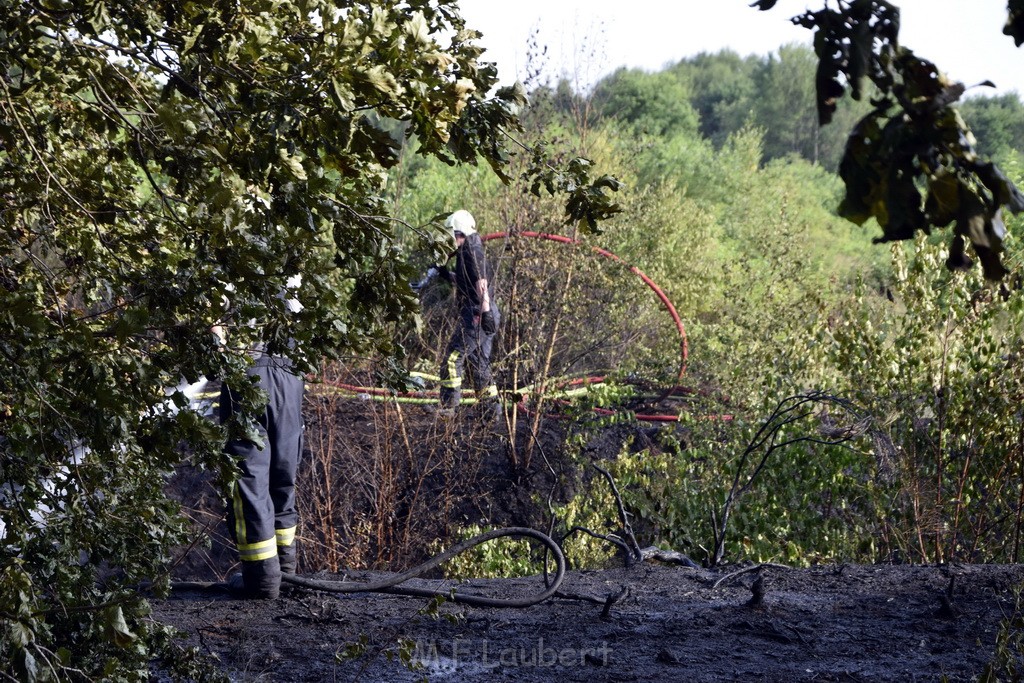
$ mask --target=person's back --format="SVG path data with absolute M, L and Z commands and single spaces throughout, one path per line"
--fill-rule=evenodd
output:
M 459 311 L 459 321 L 449 343 L 441 368 L 441 408 L 450 414 L 461 402 L 464 367 L 469 364 L 478 400 L 497 404 L 498 392 L 491 375 L 490 358 L 501 315 L 491 295 L 491 274 L 481 239 L 476 230 L 476 221 L 468 211 L 460 210 L 450 215 L 446 222 L 457 246 L 454 275 Z
M 456 265 L 454 270 L 456 289 L 462 306 L 473 306 L 480 310 L 483 302 L 481 295 L 476 286 L 480 280 L 486 280 L 488 284 L 488 297 L 493 303 L 492 276 L 492 271 L 486 257 L 482 241 L 478 233 L 474 232 L 466 236 L 456 252 Z
M 279 593 L 282 573 L 296 573 L 297 561 L 295 541 L 298 518 L 295 502 L 295 481 L 301 453 L 304 428 L 302 413 L 304 379 L 295 371 L 288 357 L 268 353 L 263 343 L 246 351 L 253 357 L 253 364 L 247 372 L 267 395 L 268 403 L 254 417 L 262 445 L 248 438 L 231 439 L 225 445 L 225 452 L 236 457 L 241 473 L 229 492 L 228 524 L 231 535 L 235 538 L 242 571 L 229 581 L 229 589 L 240 598 L 276 598 Z M 237 395 L 225 384 L 221 392 L 220 416 L 222 423 L 227 422 L 238 409 Z M 303 309 L 297 298 L 287 296 L 301 286 L 301 276 L 290 277 L 280 296 L 287 311 L 295 313 Z

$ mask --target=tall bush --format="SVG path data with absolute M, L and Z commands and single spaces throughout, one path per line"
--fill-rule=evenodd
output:
M 839 390 L 888 420 L 898 451 L 896 463 L 901 489 L 887 524 L 889 551 L 920 561 L 1016 561 L 1020 556 L 1024 450 L 1021 404 L 1024 376 L 1021 352 L 1024 347 L 1024 302 L 1019 291 L 984 282 L 978 273 L 943 273 L 938 267 L 948 256 L 944 249 L 919 238 L 912 254 L 901 248 L 893 248 L 895 270 L 892 286 L 883 293 L 861 286 L 822 320 L 820 331 L 821 349 Z

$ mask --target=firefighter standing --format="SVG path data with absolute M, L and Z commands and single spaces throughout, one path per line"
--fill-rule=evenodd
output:
M 459 313 L 459 321 L 450 341 L 440 368 L 440 401 L 443 414 L 453 414 L 460 403 L 465 369 L 468 364 L 479 403 L 489 408 L 492 415 L 496 415 L 498 408 L 498 391 L 491 374 L 490 359 L 494 339 L 500 319 L 500 314 L 492 296 L 490 285 L 491 278 L 481 239 L 477 232 L 475 219 L 467 210 L 457 210 L 449 216 L 445 224 L 452 234 L 457 245 L 455 269 L 453 274 Z
M 302 406 L 305 380 L 295 371 L 288 357 L 268 354 L 263 347 L 251 350 L 255 362 L 247 371 L 248 376 L 258 378 L 258 386 L 267 394 L 268 402 L 261 412 L 254 416 L 263 445 L 247 439 L 234 439 L 226 443 L 225 452 L 236 457 L 242 473 L 231 489 L 227 515 L 229 530 L 236 543 L 242 570 L 228 581 L 228 587 L 232 594 L 241 598 L 273 599 L 279 596 L 282 574 L 295 574 L 297 562 L 295 540 L 298 517 L 295 505 L 295 478 L 302 450 L 303 431 Z M 221 423 L 226 422 L 237 409 L 237 397 L 225 384 L 221 390 L 220 411 Z M 294 299 L 285 299 L 285 305 L 292 313 L 302 309 L 301 303 Z M 296 275 L 287 284 L 296 289 L 302 280 Z

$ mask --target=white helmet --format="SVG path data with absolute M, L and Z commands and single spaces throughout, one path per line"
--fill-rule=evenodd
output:
M 471 213 L 466 210 L 461 209 L 454 212 L 446 219 L 445 226 L 454 233 L 457 232 L 467 236 L 476 233 L 476 222 Z

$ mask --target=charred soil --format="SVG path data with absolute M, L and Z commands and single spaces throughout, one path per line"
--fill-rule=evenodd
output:
M 434 611 L 429 600 L 374 594 L 351 596 L 296 591 L 271 602 L 235 601 L 220 593 L 180 592 L 154 605 L 156 618 L 182 629 L 184 642 L 215 656 L 234 680 L 297 681 L 505 680 L 520 681 L 643 681 L 668 680 L 731 681 L 972 681 L 981 674 L 994 653 L 1000 623 L 1014 608 L 1014 587 L 1024 580 L 1024 568 L 1017 566 L 826 566 L 808 569 L 768 567 L 716 583 L 730 574 L 728 569 L 714 572 L 677 567 L 644 565 L 628 569 L 570 572 L 562 586 L 564 595 L 526 609 L 484 609 L 444 603 Z M 483 580 L 458 584 L 457 590 L 495 596 L 521 595 L 542 582 L 535 579 Z M 584 599 L 618 595 L 625 587 L 628 592 L 609 609 Z M 415 585 L 446 589 L 457 587 L 450 581 L 414 581 Z M 763 594 L 759 605 L 751 605 L 754 582 Z M 360 573 L 345 578 L 364 579 L 372 575 Z
M 981 675 L 995 653 L 1001 624 L 1017 610 L 1017 590 L 1024 580 L 1024 565 L 831 565 L 808 568 L 736 565 L 709 569 L 649 563 L 591 571 L 569 570 L 557 596 L 525 609 L 471 607 L 450 602 L 375 593 L 341 595 L 287 586 L 279 600 L 235 601 L 220 589 L 178 589 L 167 600 L 153 600 L 154 618 L 181 629 L 180 644 L 194 646 L 233 680 L 294 681 L 510 680 L 515 681 L 635 681 L 688 679 L 703 681 L 972 681 Z M 516 440 L 537 439 L 531 467 L 517 472 L 510 458 L 508 431 L 481 429 L 471 413 L 451 424 L 421 406 L 397 412 L 379 405 L 314 394 L 307 403 L 310 432 L 301 488 L 332 498 L 307 498 L 303 512 L 300 572 L 324 580 L 371 581 L 414 565 L 430 554 L 435 538 L 451 546 L 458 525 L 546 527 L 545 501 L 570 499 L 586 473 L 564 455 L 566 421 L 549 420 L 539 432 L 520 414 Z M 177 580 L 222 581 L 234 568 L 234 553 L 223 535 L 219 497 L 209 479 L 184 467 L 173 492 L 187 503 L 197 526 L 213 540 L 190 549 L 175 570 Z M 407 585 L 440 591 L 517 598 L 544 589 L 544 576 L 453 581 L 434 573 Z M 581 450 L 587 459 L 613 458 L 627 443 L 649 445 L 646 427 L 618 424 L 596 433 Z M 318 489 L 325 479 L 340 481 L 337 492 Z M 329 443 L 345 449 L 323 455 Z

